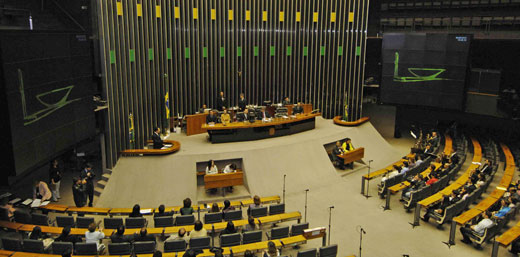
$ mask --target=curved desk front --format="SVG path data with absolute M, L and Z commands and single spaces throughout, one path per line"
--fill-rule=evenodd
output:
M 245 141 L 262 139 L 288 135 L 310 130 L 315 128 L 315 117 L 320 116 L 322 113 L 317 113 L 313 114 L 310 113 L 306 114 L 301 114 L 294 117 L 286 118 L 274 118 L 269 122 L 263 122 L 258 120 L 252 123 L 246 122 L 235 122 L 224 125 L 220 123 L 213 125 L 203 124 L 202 128 L 207 130 L 210 137 L 210 142 L 215 143 Z
M 164 145 L 170 145 L 172 146 L 167 148 L 161 149 L 129 149 L 121 151 L 121 154 L 126 156 L 133 155 L 161 155 L 170 154 L 175 152 L 179 150 L 181 145 L 180 142 L 172 140 L 163 140 Z M 146 143 L 151 143 L 152 141 L 150 140 Z

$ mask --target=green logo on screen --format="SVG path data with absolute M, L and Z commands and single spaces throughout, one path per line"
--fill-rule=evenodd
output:
M 406 69 L 414 76 L 399 76 L 398 72 L 399 60 L 399 53 L 395 51 L 394 69 L 394 73 L 393 80 L 397 82 L 421 82 L 430 81 L 447 80 L 451 80 L 446 78 L 438 78 L 439 75 L 446 71 L 446 69 L 438 68 L 410 68 Z

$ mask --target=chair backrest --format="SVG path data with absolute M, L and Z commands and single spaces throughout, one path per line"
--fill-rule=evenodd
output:
M 259 217 L 263 217 L 268 215 L 268 207 L 266 206 L 264 207 L 254 207 L 249 210 L 250 211 L 250 215 L 255 218 Z
M 52 245 L 52 253 L 54 254 L 61 255 L 66 252 L 70 251 L 71 253 L 73 250 L 73 243 L 69 242 L 53 242 Z
M 169 227 L 174 225 L 174 220 L 173 216 L 164 216 L 160 217 L 154 217 L 154 226 L 157 227 Z
M 91 243 L 79 242 L 81 243 L 76 243 L 74 249 L 75 247 L 75 255 L 97 255 L 98 253 L 97 244 L 95 243 Z
M 56 216 L 56 220 L 58 228 L 59 227 L 68 227 L 66 226 L 74 227 L 75 223 L 74 221 L 74 217 L 70 216 Z
M 107 229 L 116 229 L 121 225 L 123 225 L 123 219 L 121 218 L 104 218 L 104 228 Z
M 5 221 L 9 221 L 9 213 L 8 209 L 1 207 L 0 208 L 0 220 Z
M 232 210 L 234 211 L 230 211 L 223 214 L 223 217 L 225 221 L 236 220 L 241 220 L 242 218 L 242 210 Z
M 194 215 L 180 215 L 175 218 L 175 224 L 178 226 L 189 225 L 193 225 L 195 221 L 195 219 Z
M 169 240 L 164 242 L 164 252 L 178 252 L 185 251 L 187 246 L 186 243 L 186 241 L 182 239 L 178 239 L 180 240 Z
M 126 228 L 141 228 L 145 226 L 145 222 L 146 222 L 145 218 L 141 217 L 130 217 L 125 219 L 125 224 Z
M 317 249 L 316 248 L 312 248 L 314 249 L 311 249 L 300 251 L 297 253 L 297 257 L 316 257 L 317 253 Z
M 289 237 L 289 226 L 285 226 L 283 227 L 278 227 L 271 229 L 271 239 L 279 239 Z
M 28 213 L 24 211 L 18 210 L 17 209 L 14 213 L 14 218 L 15 222 L 20 223 L 27 224 L 31 224 L 31 215 Z
M 191 249 L 205 249 L 210 248 L 210 241 L 211 241 L 209 236 L 205 236 L 203 237 L 199 237 L 190 239 L 189 245 Z
M 204 223 L 207 224 L 215 223 L 220 222 L 223 220 L 223 214 L 220 212 L 216 213 L 209 213 L 205 214 L 204 219 Z
M 333 245 L 326 246 L 324 247 L 320 247 L 319 250 L 319 256 L 322 257 L 335 257 L 337 256 L 338 246 L 339 245 L 335 244 Z
M 122 243 L 112 243 L 108 244 L 108 251 L 110 255 L 128 255 L 130 254 L 132 249 L 132 245 L 130 243 L 126 242 Z
M 134 245 L 134 252 L 137 254 L 151 254 L 155 252 L 156 246 L 156 242 L 152 241 L 144 241 L 140 242 L 135 242 Z
M 274 204 L 269 206 L 269 215 L 274 215 L 278 214 L 285 213 L 285 204 L 283 203 L 279 203 L 281 204 Z
M 24 252 L 40 253 L 44 253 L 44 245 L 42 240 L 39 240 L 25 239 L 23 242 L 22 248 Z
M 21 240 L 17 239 L 9 238 L 1 238 L 3 249 L 11 251 L 21 251 L 22 249 L 22 245 Z
M 242 235 L 243 244 L 246 244 L 260 242 L 262 241 L 262 231 L 260 230 L 256 231 L 254 231 L 244 232 Z
M 31 223 L 34 225 L 44 226 L 48 226 L 49 225 L 48 220 L 48 216 L 43 214 L 33 213 L 31 219 Z
M 88 226 L 92 223 L 94 223 L 94 218 L 92 217 L 79 217 L 79 215 L 76 219 L 76 224 L 77 228 L 88 228 Z
M 240 245 L 241 241 L 241 235 L 238 233 L 233 233 L 235 234 L 230 234 L 222 235 L 220 238 L 221 247 L 227 247 Z
M 293 236 L 302 235 L 304 230 L 309 228 L 309 223 L 308 222 L 304 223 L 296 224 L 292 225 L 291 230 L 291 236 Z

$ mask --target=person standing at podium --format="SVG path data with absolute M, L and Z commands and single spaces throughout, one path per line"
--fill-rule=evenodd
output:
M 346 138 L 345 142 L 342 144 L 342 148 L 345 154 L 346 153 L 347 153 L 354 150 L 354 148 L 351 142 L 351 140 L 350 138 Z M 354 165 L 352 161 L 351 163 L 346 164 L 346 166 L 352 169 L 353 169 Z
M 155 129 L 154 127 L 154 132 L 152 136 L 153 146 L 154 149 L 160 149 L 164 146 L 163 141 L 160 136 L 160 128 L 156 127 Z
M 283 101 L 282 102 L 283 107 L 284 106 L 291 105 L 291 101 L 290 101 L 289 97 L 285 97 Z
M 238 103 L 239 111 L 243 112 L 246 108 L 247 104 L 247 100 L 245 98 L 244 93 L 241 93 L 240 96 Z
M 223 111 L 224 108 L 227 107 L 227 100 L 224 95 L 224 93 L 225 92 L 221 91 L 219 97 L 217 99 L 217 110 L 219 111 Z
M 293 108 L 292 114 L 302 114 L 303 112 L 303 108 L 300 102 Z

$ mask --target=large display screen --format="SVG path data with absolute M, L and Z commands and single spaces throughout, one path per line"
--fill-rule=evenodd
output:
M 461 34 L 401 33 L 385 33 L 383 37 L 382 52 L 382 66 L 381 99 L 383 103 L 426 106 L 461 110 L 463 105 L 465 84 L 466 79 L 469 47 L 471 42 L 471 35 Z
M 93 101 L 93 89 L 92 52 L 88 36 L 83 34 L 59 33 L 42 33 L 26 31 L 28 32 L 4 32 L 0 38 L 1 54 L 4 88 L 8 106 L 15 171 L 10 171 L 10 175 L 18 175 L 36 166 L 45 163 L 62 151 L 73 146 L 79 142 L 95 135 L 95 121 Z

